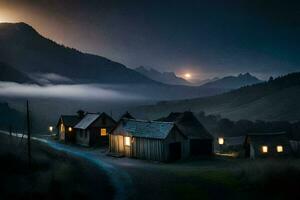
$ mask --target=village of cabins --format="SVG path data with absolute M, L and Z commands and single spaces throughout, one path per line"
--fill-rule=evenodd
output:
M 131 114 L 127 112 L 117 121 L 104 112 L 102 113 L 86 113 L 83 111 L 78 111 L 77 115 L 61 115 L 56 126 L 57 131 L 54 135 L 59 140 L 66 143 L 73 143 L 87 147 L 106 147 L 109 155 L 119 157 L 123 156 L 140 159 L 156 161 L 167 162 L 183 159 L 193 156 L 211 156 L 215 154 L 234 156 L 240 156 L 248 158 L 259 158 L 279 156 L 290 156 L 293 149 L 285 132 L 259 133 L 249 133 L 245 136 L 232 139 L 221 137 L 214 138 L 195 116 L 192 112 L 187 111 L 182 113 L 171 113 L 166 117 L 157 120 L 151 121 L 135 119 Z M 54 132 L 54 127 L 49 127 L 50 132 Z M 240 147 L 230 149 L 230 147 Z

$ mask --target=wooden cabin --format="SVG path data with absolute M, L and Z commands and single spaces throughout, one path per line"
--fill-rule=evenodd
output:
M 161 161 L 172 161 L 187 157 L 188 156 L 187 145 L 188 141 L 186 137 L 178 128 L 173 122 L 146 121 L 133 119 L 123 118 L 118 123 L 116 127 L 110 132 L 109 137 L 109 148 L 110 152 L 125 156 L 130 157 L 148 160 Z
M 77 115 L 61 115 L 57 124 L 57 132 L 58 138 L 60 141 L 69 142 L 75 142 L 76 134 L 76 132 L 74 128 L 76 124 L 80 121 L 80 117 Z
M 277 157 L 290 155 L 292 152 L 289 140 L 285 132 L 279 132 L 275 133 L 255 133 L 247 134 L 244 145 L 245 151 L 245 156 L 248 158 L 252 158 L 252 159 L 256 158 L 271 157 Z
M 76 143 L 83 146 L 104 146 L 108 145 L 108 134 L 116 124 L 115 120 L 105 113 L 104 112 L 101 114 L 87 113 L 82 120 L 78 122 L 74 128 L 76 129 Z
M 213 153 L 213 145 L 214 141 L 213 137 L 199 121 L 192 112 L 186 111 L 188 112 L 178 113 L 170 113 L 167 117 L 159 119 L 159 121 L 161 121 L 174 122 L 176 125 L 180 130 L 188 139 L 188 143 L 189 155 L 195 156 L 204 155 L 212 155 Z

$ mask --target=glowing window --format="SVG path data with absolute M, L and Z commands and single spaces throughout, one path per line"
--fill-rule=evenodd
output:
M 65 128 L 63 124 L 61 124 L 60 128 L 60 132 L 65 132 Z
M 125 139 L 125 146 L 131 146 L 131 138 L 129 137 L 125 137 L 124 141 Z
M 101 128 L 100 133 L 101 136 L 107 136 L 107 130 L 105 128 Z
M 262 146 L 262 152 L 264 153 L 268 153 L 268 146 Z
M 283 152 L 283 146 L 279 145 L 280 146 L 276 146 L 278 147 L 276 148 L 278 153 Z
M 221 145 L 225 144 L 224 143 L 224 138 L 218 138 L 218 143 Z
M 70 133 L 72 131 L 72 127 L 69 127 L 68 130 Z

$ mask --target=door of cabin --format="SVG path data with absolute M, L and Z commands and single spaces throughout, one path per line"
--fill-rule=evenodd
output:
M 124 151 L 124 136 L 120 135 L 118 135 L 118 153 L 122 154 L 126 153 Z
M 169 160 L 171 161 L 175 161 L 181 159 L 181 144 L 180 142 L 176 142 L 174 143 L 170 143 L 169 146 Z

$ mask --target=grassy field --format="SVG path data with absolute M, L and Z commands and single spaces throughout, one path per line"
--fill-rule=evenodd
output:
M 0 157 L 1 161 L 0 170 L 0 175 L 1 179 L 0 186 L 0 199 L 36 199 L 40 200 L 45 199 L 99 199 L 100 195 L 103 199 L 113 199 L 113 190 L 105 174 L 101 172 L 99 168 L 80 159 L 74 158 L 62 153 L 57 152 L 39 143 L 33 143 L 33 162 L 30 170 L 28 166 L 26 147 L 26 142 L 15 138 L 11 140 L 6 136 L 0 135 Z
M 131 181 L 127 183 L 128 199 L 141 199 L 145 200 L 160 199 L 263 199 L 300 199 L 300 194 L 297 189 L 300 182 L 300 159 L 296 158 L 276 159 L 261 159 L 257 160 L 237 159 L 226 157 L 196 158 L 167 164 L 126 158 L 116 158 L 108 157 L 102 149 L 87 149 L 74 146 L 71 148 L 95 156 L 103 163 L 109 164 L 116 169 L 115 173 L 120 172 L 127 174 Z M 25 142 L 19 144 L 19 139 L 10 141 L 7 136 L 0 135 L 0 156 L 1 160 L 0 171 L 1 181 L 0 190 L 1 194 L 0 199 L 112 199 L 114 192 L 105 173 L 95 166 L 84 160 L 72 157 L 66 154 L 52 150 L 43 144 L 33 142 L 33 165 L 30 171 L 26 158 L 26 149 Z
M 132 198 L 137 199 L 143 198 L 144 199 L 258 199 L 287 199 L 294 198 L 299 199 L 300 195 L 297 189 L 300 182 L 300 160 L 295 158 L 279 160 L 257 160 L 235 159 L 217 157 L 208 159 L 198 159 L 178 162 L 173 164 L 146 163 L 138 161 L 128 161 L 132 163 L 127 165 L 126 169 L 133 178 L 137 194 Z M 118 162 L 122 162 L 121 158 Z

